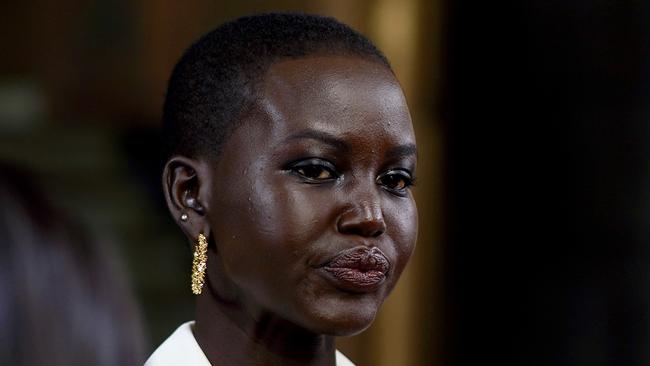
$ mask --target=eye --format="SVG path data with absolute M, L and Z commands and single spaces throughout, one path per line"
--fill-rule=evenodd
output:
M 308 182 L 315 183 L 334 180 L 340 177 L 340 175 L 332 164 L 324 160 L 316 158 L 302 160 L 292 164 L 287 169 L 303 178 Z
M 401 195 L 405 195 L 409 187 L 413 186 L 415 180 L 408 171 L 400 169 L 396 169 L 394 170 L 390 170 L 383 173 L 378 176 L 376 181 L 383 187 L 393 193 Z

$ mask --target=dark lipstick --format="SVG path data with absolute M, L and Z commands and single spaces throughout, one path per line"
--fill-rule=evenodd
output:
M 343 290 L 353 292 L 369 292 L 374 290 L 383 283 L 390 268 L 390 263 L 383 253 L 377 248 L 371 248 L 362 246 L 346 250 L 341 252 L 323 266 L 322 269 L 325 273 L 327 278 L 337 287 Z

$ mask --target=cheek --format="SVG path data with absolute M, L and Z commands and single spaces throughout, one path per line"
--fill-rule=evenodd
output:
M 278 176 L 273 179 L 274 183 L 260 182 L 252 201 L 254 216 L 257 221 L 253 224 L 264 231 L 264 235 L 270 243 L 281 246 L 288 246 L 295 250 L 305 249 L 309 242 L 313 240 L 318 234 L 318 228 L 323 222 L 322 213 L 323 206 L 318 202 L 317 197 L 309 192 L 309 188 L 315 187 L 300 186 L 300 183 L 291 182 L 292 178 L 285 176 Z
M 235 195 L 231 195 L 224 203 L 229 209 L 225 219 L 217 230 L 222 231 L 221 253 L 224 266 L 232 280 L 239 285 L 270 299 L 277 292 L 296 284 L 303 278 L 313 248 L 310 244 L 321 235 L 325 220 L 321 217 L 323 210 L 322 204 L 311 192 L 314 187 L 299 184 L 281 172 L 250 178 L 242 191 Z
M 395 275 L 399 276 L 407 264 L 414 250 L 417 238 L 418 226 L 418 217 L 416 203 L 412 198 L 407 202 L 401 202 L 393 207 L 389 207 L 393 214 L 386 218 L 387 222 L 387 226 L 390 230 L 389 234 L 395 244 L 394 248 L 396 257 Z
M 305 189 L 310 187 L 298 187 L 284 183 L 286 184 L 269 185 L 274 189 L 257 189 L 258 195 L 254 201 L 256 210 L 264 214 L 255 214 L 260 220 L 257 224 L 261 227 L 266 228 L 267 234 L 277 243 L 281 245 L 292 245 L 299 249 L 314 239 L 316 229 L 323 221 L 316 198 Z M 286 176 L 279 180 L 288 180 Z

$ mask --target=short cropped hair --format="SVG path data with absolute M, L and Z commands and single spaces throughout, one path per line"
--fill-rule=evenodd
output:
M 222 25 L 205 35 L 187 49 L 176 65 L 170 78 L 164 104 L 163 121 L 164 158 L 168 159 L 173 155 L 177 154 L 195 158 L 201 156 L 218 157 L 221 147 L 241 118 L 242 114 L 253 103 L 257 85 L 267 70 L 273 63 L 285 59 L 296 59 L 311 55 L 328 56 L 357 56 L 377 62 L 392 70 L 388 61 L 372 42 L 358 32 L 332 18 L 305 14 L 272 13 L 243 17 Z

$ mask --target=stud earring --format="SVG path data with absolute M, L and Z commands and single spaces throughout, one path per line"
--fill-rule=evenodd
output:
M 193 294 L 197 295 L 201 294 L 205 279 L 205 273 L 207 262 L 207 239 L 203 234 L 199 234 L 198 238 L 198 242 L 195 249 L 193 259 L 191 279 L 191 287 Z
M 181 221 L 185 222 L 186 221 L 188 220 L 188 215 L 185 213 L 183 213 L 180 217 Z

